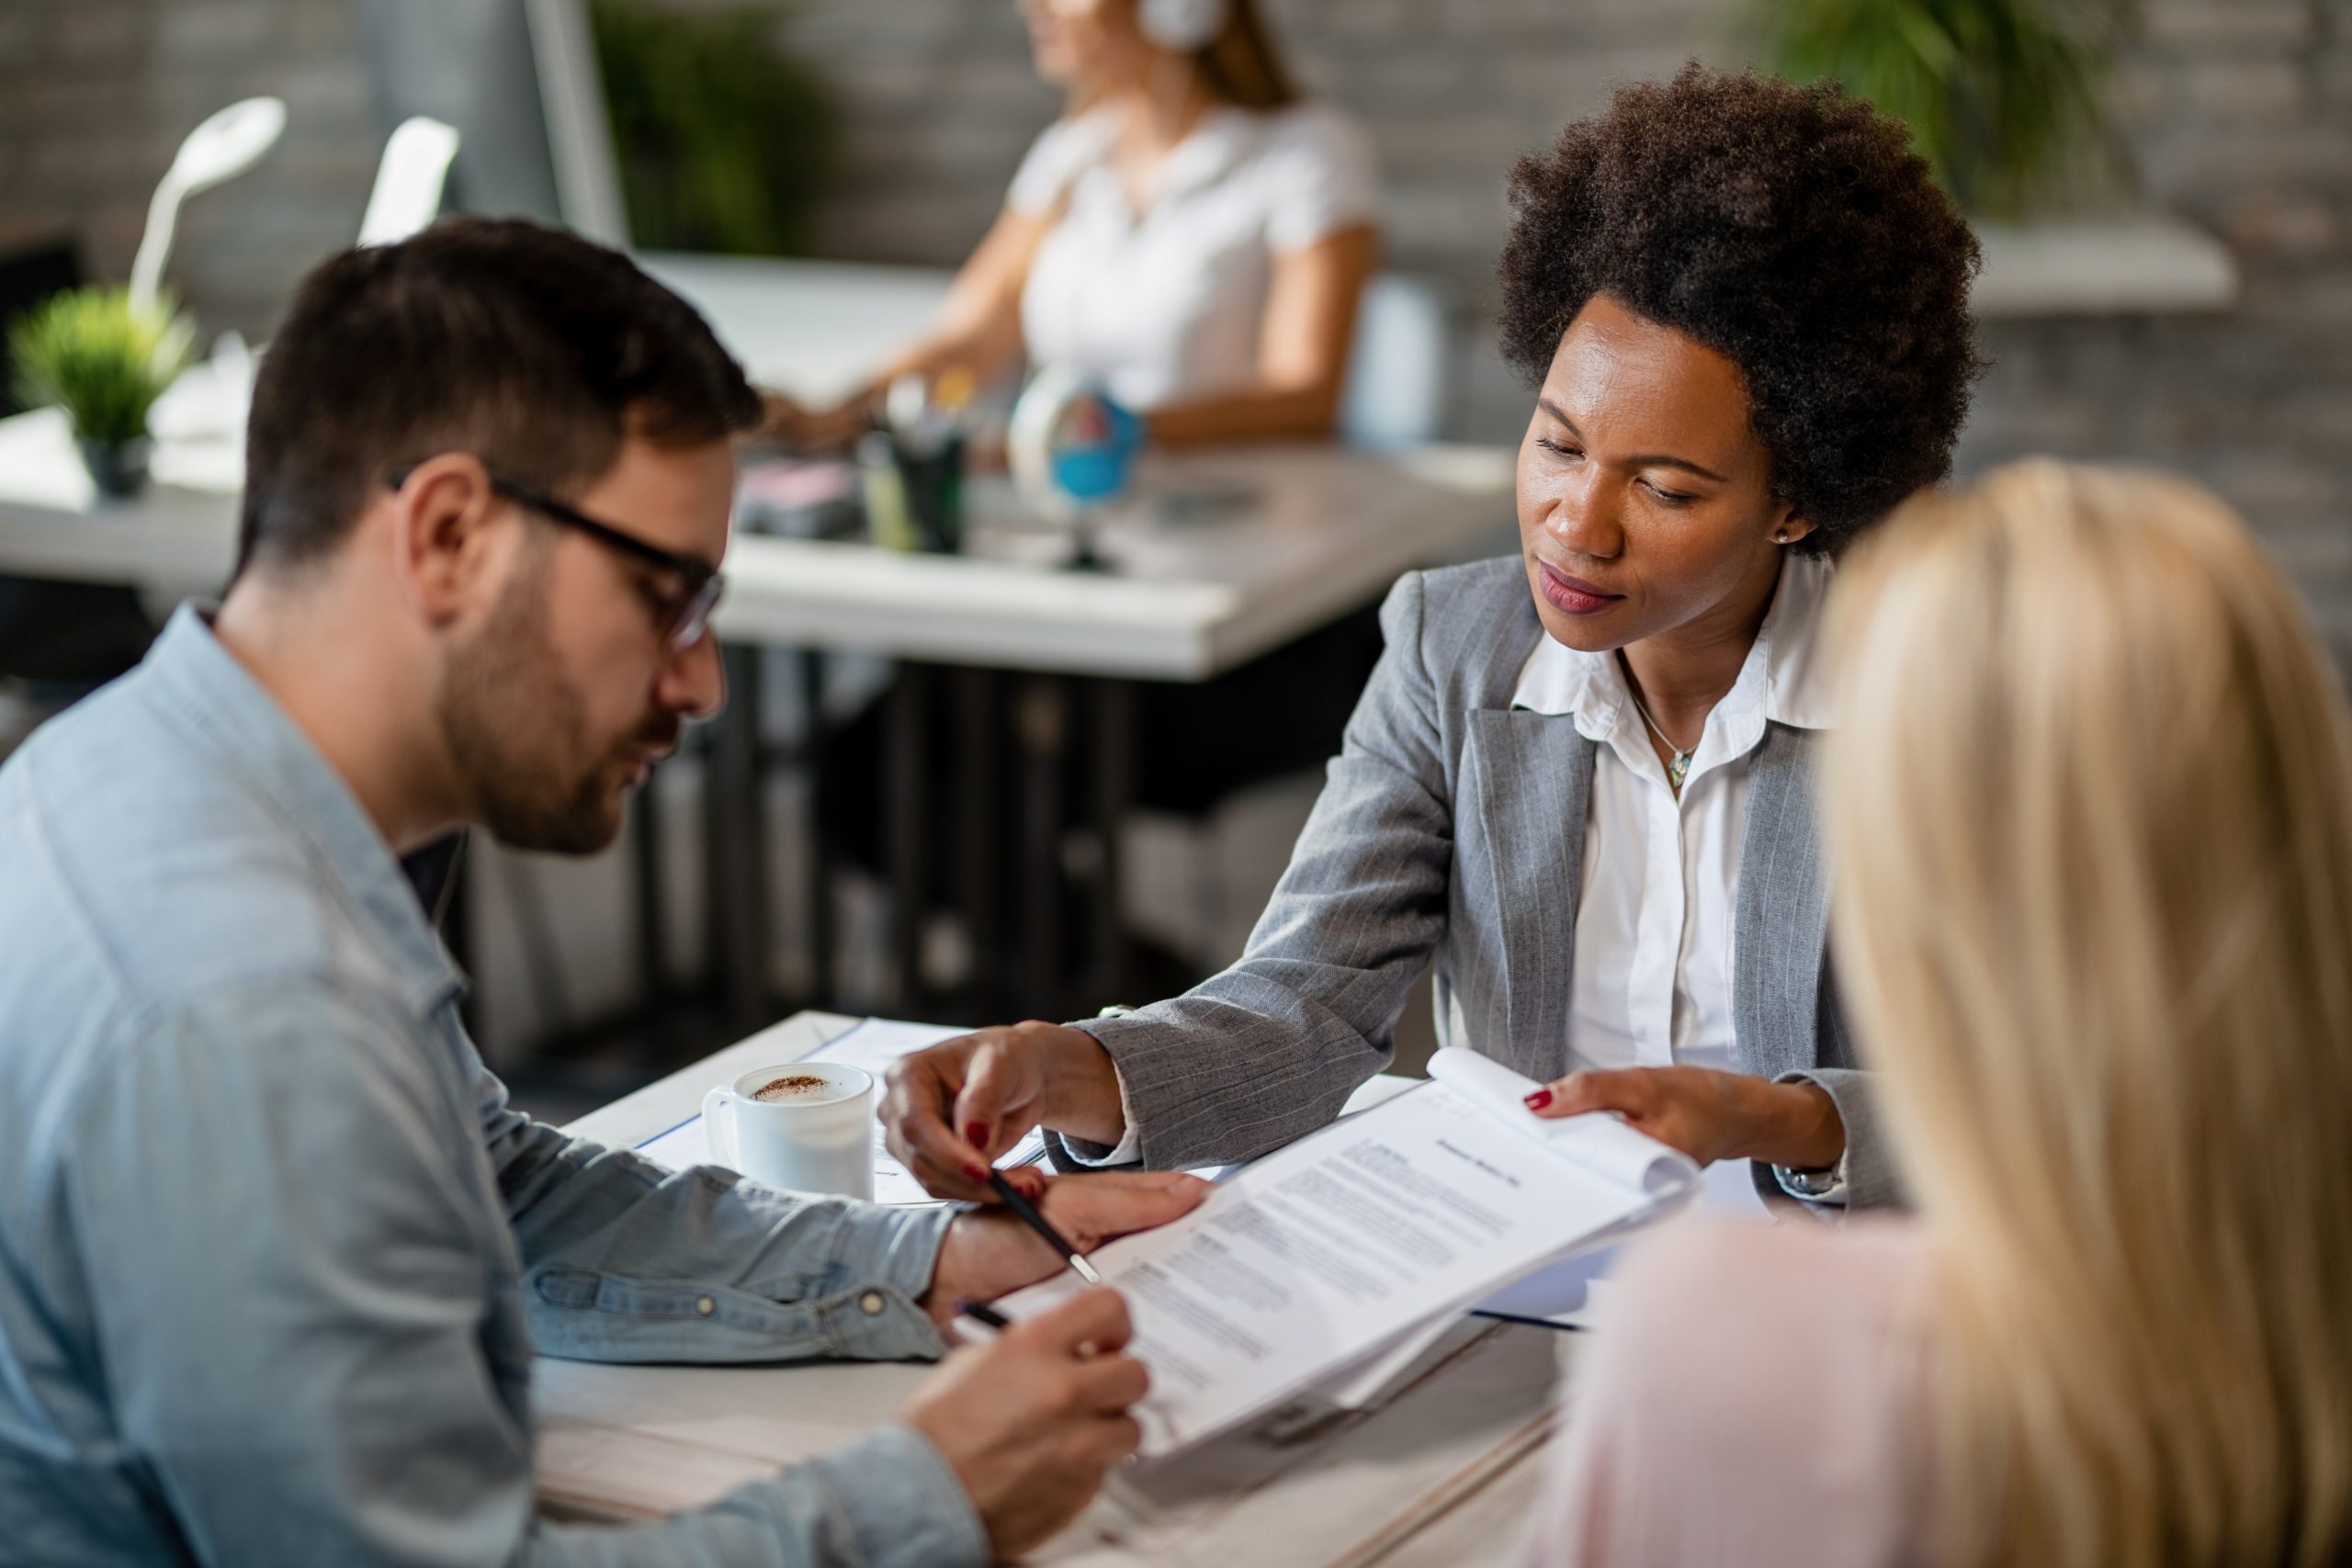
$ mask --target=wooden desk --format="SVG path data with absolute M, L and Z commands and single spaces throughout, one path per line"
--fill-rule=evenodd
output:
M 1387 1404 L 1287 1441 L 1240 1432 L 1151 1467 L 1132 1467 L 1074 1525 L 1029 1561 L 1097 1568 L 1170 1564 L 1214 1568 L 1357 1568 L 1367 1563 L 1430 1568 L 1510 1562 L 1539 1483 L 1549 1399 L 1587 1343 L 1585 1337 L 1522 1325 L 1470 1323 L 1460 1333 L 1453 1353 Z M 919 1365 L 837 1363 L 791 1368 L 623 1367 L 541 1359 L 534 1370 L 541 1506 L 560 1517 L 626 1521 L 712 1500 L 738 1484 L 828 1449 L 891 1416 L 927 1372 Z M 852 1026 L 853 1018 L 806 1012 L 571 1124 L 573 1133 L 627 1147 L 694 1115 L 707 1087 L 766 1060 L 792 1059 Z

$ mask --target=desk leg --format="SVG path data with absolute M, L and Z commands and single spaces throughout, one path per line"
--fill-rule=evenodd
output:
M 1014 730 L 1020 751 L 1020 862 L 1016 875 L 1022 901 L 1022 959 L 1017 975 L 1016 1014 L 1063 1018 L 1067 980 L 1061 836 L 1065 821 L 1064 770 L 1069 730 L 1069 682 L 1057 676 L 1035 676 L 1023 679 L 1015 694 Z
M 1133 970 L 1123 920 L 1120 830 L 1134 804 L 1137 694 L 1133 682 L 1103 678 L 1091 682 L 1093 825 L 1099 846 L 1092 900 L 1093 926 L 1089 998 L 1080 998 L 1085 1011 L 1114 1003 L 1138 1005 L 1142 999 L 1126 995 Z
M 709 940 L 718 993 L 735 1022 L 745 1026 L 763 1021 L 769 1010 L 766 981 L 768 866 L 760 761 L 761 719 L 760 649 L 729 644 L 722 650 L 729 693 L 727 705 L 711 728 L 706 784 L 705 849 Z
M 835 994 L 834 868 L 819 798 L 831 761 L 831 729 L 825 708 L 827 661 L 822 649 L 806 648 L 795 655 L 804 714 L 802 760 L 805 792 L 804 821 L 806 864 L 808 995 L 809 1006 L 830 1007 Z
M 650 780 L 630 798 L 625 827 L 629 850 L 635 909 L 633 935 L 640 995 L 648 1005 L 659 1005 L 668 991 L 663 940 L 667 926 L 662 868 L 661 816 L 654 784 Z
M 885 785 L 888 834 L 886 857 L 891 891 L 892 974 L 895 1004 L 908 1016 L 921 1016 L 924 988 L 922 969 L 922 939 L 929 896 L 929 792 L 932 783 L 929 752 L 929 695 L 932 688 L 931 671 L 925 666 L 909 661 L 899 666 L 887 716 Z
M 1021 1004 L 1006 997 L 1003 933 L 1009 922 L 1010 905 L 999 840 L 1004 830 L 1001 817 L 1001 683 L 993 671 L 966 667 L 952 673 L 956 765 L 944 785 L 954 797 L 952 819 L 958 840 L 954 850 L 969 962 L 962 997 L 975 1021 L 1008 1019 Z

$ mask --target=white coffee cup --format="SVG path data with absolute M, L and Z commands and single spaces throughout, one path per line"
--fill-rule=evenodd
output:
M 705 1130 L 712 1159 L 767 1186 L 788 1190 L 871 1201 L 874 1193 L 875 1079 L 863 1069 L 838 1063 L 810 1062 L 758 1068 L 708 1092 L 704 1102 Z

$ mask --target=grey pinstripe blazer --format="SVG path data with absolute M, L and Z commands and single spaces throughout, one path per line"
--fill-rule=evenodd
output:
M 1567 719 L 1509 708 L 1520 670 L 1543 633 L 1516 557 L 1404 577 L 1381 611 L 1386 644 L 1285 873 L 1238 963 L 1184 995 L 1121 1018 L 1083 1021 L 1116 1062 L 1146 1166 L 1176 1169 L 1254 1157 L 1329 1122 L 1351 1092 L 1389 1061 L 1391 1035 L 1413 982 L 1433 963 L 1440 1041 L 1472 1046 L 1541 1081 L 1566 1072 L 1574 930 L 1595 747 Z M 1896 1190 L 1829 976 L 1826 949 L 1826 891 L 1813 810 L 1811 737 L 1773 724 L 1753 757 L 1734 935 L 1735 1030 L 1742 1066 L 1767 1077 L 1802 1077 L 1830 1093 L 1846 1124 L 1849 1205 L 1892 1201 Z M 1767 1169 L 1756 1168 L 1761 1189 L 1780 1191 Z

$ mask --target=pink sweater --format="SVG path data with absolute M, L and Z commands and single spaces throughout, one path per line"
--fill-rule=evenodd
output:
M 1694 1219 L 1679 1222 L 1635 1254 L 1566 1396 L 1548 1479 L 1524 1556 L 1528 1563 L 1696 1568 L 1882 1568 L 1927 1559 L 1929 1420 L 1925 1393 L 1930 1276 L 1924 1236 L 1907 1222 L 1860 1223 L 1839 1233 L 1795 1221 L 1763 1229 Z

